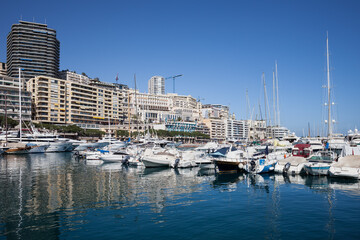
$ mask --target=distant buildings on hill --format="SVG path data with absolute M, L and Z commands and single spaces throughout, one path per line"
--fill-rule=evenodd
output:
M 60 49 L 60 43 L 57 39 L 55 30 L 48 28 L 46 24 L 42 24 L 20 21 L 18 25 L 14 23 L 8 36 L 7 49 L 7 63 L 0 63 L 0 115 L 7 113 L 12 118 L 17 119 L 19 114 L 19 73 L 21 73 L 22 117 L 26 120 L 31 120 L 41 123 L 64 124 L 75 124 L 83 128 L 92 129 L 107 129 L 109 125 L 113 129 L 121 129 L 135 131 L 142 131 L 149 126 L 155 129 L 161 129 L 171 131 L 192 132 L 197 131 L 209 135 L 212 140 L 225 141 L 223 140 L 233 141 L 259 139 L 271 135 L 281 137 L 280 130 L 268 130 L 264 120 L 236 120 L 234 114 L 230 114 L 228 106 L 217 104 L 204 104 L 189 95 L 185 96 L 174 93 L 165 94 L 165 78 L 160 76 L 152 76 L 148 83 L 148 93 L 142 93 L 123 84 L 101 82 L 99 79 L 92 79 L 85 74 L 80 74 L 67 70 L 59 71 Z

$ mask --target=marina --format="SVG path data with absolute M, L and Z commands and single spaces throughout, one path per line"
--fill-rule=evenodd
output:
M 226 239 L 233 238 L 258 239 L 357 239 L 360 231 L 356 226 L 360 226 L 360 181 L 351 179 L 333 178 L 325 176 L 270 174 L 249 174 L 237 172 L 223 173 L 216 173 L 213 169 L 205 170 L 198 168 L 159 168 L 127 167 L 119 163 L 110 163 L 93 165 L 74 158 L 72 153 L 43 153 L 41 154 L 3 155 L 0 160 L 0 239 L 51 239 L 86 238 L 93 239 L 118 237 L 124 239 Z
M 2 3 L 0 42 L 0 239 L 122 239 L 141 240 L 280 239 L 360 239 L 360 113 L 356 99 L 360 86 L 357 70 L 360 65 L 360 34 L 358 30 L 360 2 L 355 0 L 322 2 L 318 1 L 158 1 L 76 1 L 53 4 L 43 0 L 35 1 L 18 0 Z

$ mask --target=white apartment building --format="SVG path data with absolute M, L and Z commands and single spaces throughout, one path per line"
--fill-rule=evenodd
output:
M 133 89 L 129 89 L 128 92 L 129 93 L 131 113 L 133 115 L 138 115 L 141 121 L 145 122 L 158 123 L 163 123 L 169 120 L 197 121 L 200 116 L 196 99 L 190 96 L 180 96 L 176 94 L 165 94 L 167 95 L 160 94 L 158 95 L 145 93 L 141 93 Z
M 60 72 L 59 73 L 59 77 L 62 79 L 70 81 L 81 82 L 87 84 L 91 83 L 90 82 L 90 78 L 87 76 L 82 74 L 78 74 L 74 72 L 65 70 L 64 70 Z
M 164 95 L 165 93 L 165 78 L 161 76 L 152 76 L 148 82 L 148 93 L 154 95 Z
M 243 141 L 248 139 L 249 133 L 249 125 L 248 121 L 244 120 L 227 119 L 226 121 L 225 119 L 226 125 L 225 123 L 226 129 L 226 139 L 229 141 Z
M 290 129 L 289 131 L 286 127 L 274 126 L 270 126 L 266 128 L 266 133 L 268 138 L 280 139 L 281 140 L 286 136 L 290 134 Z
M 227 106 L 222 105 L 218 104 L 206 104 L 201 106 L 201 114 L 203 119 L 211 118 L 224 119 L 228 119 L 229 117 L 229 107 Z

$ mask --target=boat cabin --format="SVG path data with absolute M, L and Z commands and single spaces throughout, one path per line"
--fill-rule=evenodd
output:
M 292 152 L 292 154 L 293 156 L 297 156 L 307 158 L 312 154 L 312 149 L 310 144 L 296 144 L 293 149 Z

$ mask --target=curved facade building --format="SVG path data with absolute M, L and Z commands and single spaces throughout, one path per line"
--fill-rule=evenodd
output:
M 48 28 L 46 24 L 42 24 L 23 21 L 19 21 L 19 24 L 13 24 L 10 32 L 7 37 L 7 72 L 10 77 L 18 77 L 19 68 L 23 69 L 21 75 L 27 80 L 39 75 L 53 77 L 58 77 L 60 54 L 60 43 L 57 39 L 55 30 Z

